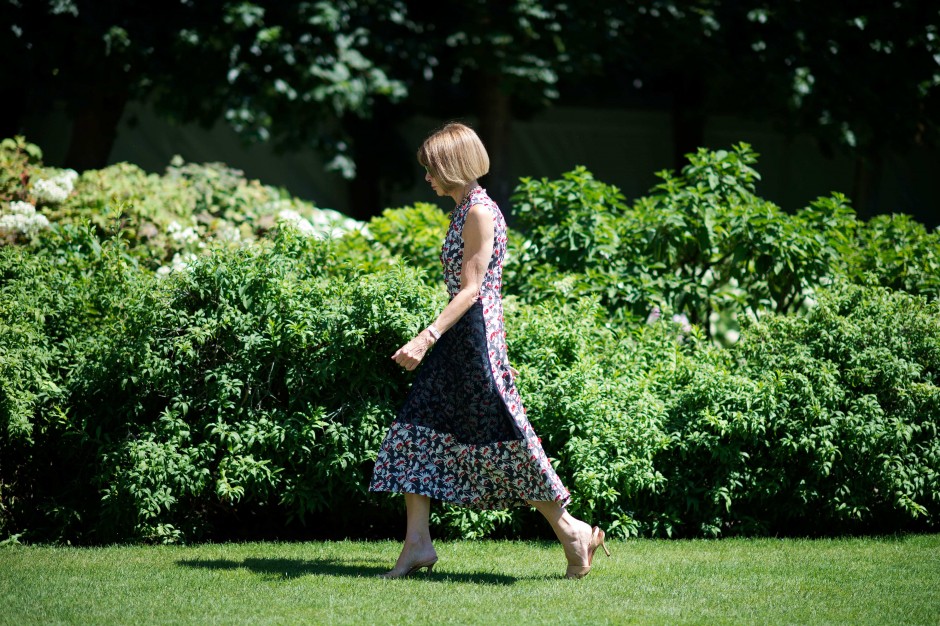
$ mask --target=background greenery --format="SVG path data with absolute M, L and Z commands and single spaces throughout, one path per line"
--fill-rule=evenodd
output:
M 222 165 L 173 163 L 161 177 L 122 164 L 76 176 L 43 166 L 38 149 L 19 137 L 0 143 L 3 245 L 0 249 L 0 536 L 8 540 L 89 543 L 301 536 L 398 536 L 402 499 L 365 491 L 375 453 L 412 377 L 395 366 L 388 356 L 434 317 L 445 302 L 437 256 L 448 217 L 426 203 L 387 211 L 367 224 L 352 222 L 243 177 Z M 902 214 L 860 221 L 844 197 L 836 193 L 790 215 L 756 195 L 757 155 L 744 143 L 721 151 L 698 150 L 680 172 L 660 172 L 661 184 L 633 203 L 580 167 L 555 180 L 521 180 L 513 196 L 520 229 L 511 233 L 504 288 L 510 349 L 528 414 L 573 496 L 571 512 L 620 536 L 808 535 L 935 530 L 940 502 L 940 333 L 937 277 L 940 237 Z M 538 536 L 547 530 L 527 509 L 481 513 L 442 505 L 434 513 L 435 534 L 449 536 Z M 26 205 L 49 224 L 25 227 Z
M 22 134 L 31 118 L 61 111 L 67 116 L 70 135 L 63 165 L 79 170 L 104 168 L 127 103 L 147 103 L 170 122 L 224 123 L 250 142 L 269 142 L 281 149 L 315 148 L 329 168 L 350 179 L 350 209 L 363 219 L 381 212 L 383 190 L 413 179 L 411 142 L 403 139 L 400 122 L 421 114 L 435 119 L 474 118 L 493 158 L 490 190 L 504 203 L 516 181 L 507 178 L 512 123 L 558 103 L 599 111 L 607 108 L 662 111 L 670 117 L 669 131 L 655 140 L 671 146 L 673 168 L 680 169 L 687 154 L 703 144 L 707 123 L 720 116 L 760 121 L 789 137 L 811 136 L 821 155 L 844 154 L 853 159 L 854 183 L 848 193 L 864 216 L 879 213 L 879 186 L 913 186 L 893 173 L 892 161 L 911 150 L 936 154 L 940 132 L 940 13 L 932 0 L 874 3 L 796 3 L 789 0 L 593 0 L 590 4 L 558 0 L 453 0 L 446 4 L 401 0 L 353 0 L 280 3 L 243 0 L 205 0 L 164 5 L 138 0 L 110 3 L 87 0 L 1 0 L 0 23 L 10 25 L 8 36 L 0 40 L 0 56 L 19 61 L 8 65 L 0 89 L 7 111 L 0 121 L 0 137 Z

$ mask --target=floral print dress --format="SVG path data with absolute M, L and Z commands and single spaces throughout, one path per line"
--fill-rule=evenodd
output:
M 564 507 L 571 498 L 550 463 L 527 418 L 509 366 L 501 298 L 502 267 L 506 255 L 507 229 L 502 213 L 483 188 L 477 187 L 454 209 L 441 252 L 445 283 L 452 299 L 459 291 L 463 257 L 462 230 L 470 207 L 479 204 L 491 210 L 494 220 L 494 250 L 476 303 L 440 339 L 422 361 L 406 401 L 385 438 L 376 458 L 370 490 L 413 493 L 472 508 L 493 509 L 522 505 L 529 501 L 557 501 Z

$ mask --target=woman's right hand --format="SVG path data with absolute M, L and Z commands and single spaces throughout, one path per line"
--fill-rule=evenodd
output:
M 395 352 L 391 358 L 402 367 L 409 371 L 414 370 L 421 361 L 430 347 L 436 342 L 429 331 L 425 329 L 414 338 Z

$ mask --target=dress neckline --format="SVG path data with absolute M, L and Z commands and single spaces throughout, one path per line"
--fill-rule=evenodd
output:
M 461 202 L 457 204 L 457 208 L 461 207 L 468 202 L 473 194 L 478 190 L 483 191 L 482 186 L 478 185 L 468 191 L 467 193 L 461 201 Z

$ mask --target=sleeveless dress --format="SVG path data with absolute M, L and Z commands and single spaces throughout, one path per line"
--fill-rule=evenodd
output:
M 369 491 L 413 493 L 477 509 L 496 509 L 522 505 L 529 501 L 555 501 L 566 507 L 571 497 L 555 472 L 527 418 L 509 366 L 501 298 L 502 267 L 506 255 L 507 229 L 502 213 L 483 188 L 476 187 L 452 212 L 441 255 L 445 282 L 451 299 L 459 292 L 463 257 L 462 229 L 471 206 L 479 204 L 490 210 L 494 219 L 494 250 L 477 301 L 439 340 L 421 362 L 406 401 L 391 426 L 378 453 Z

